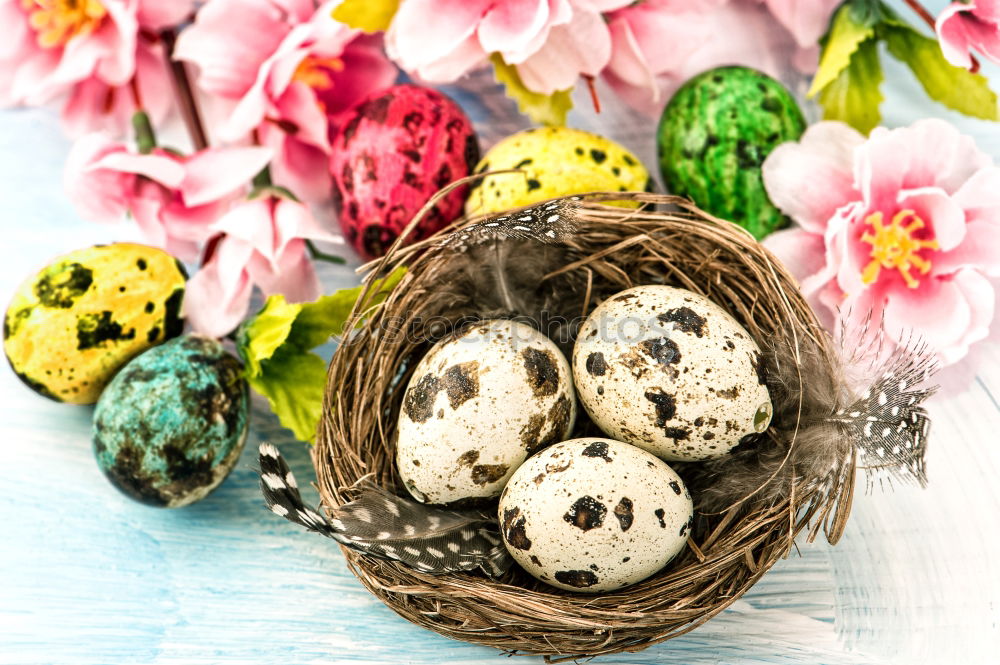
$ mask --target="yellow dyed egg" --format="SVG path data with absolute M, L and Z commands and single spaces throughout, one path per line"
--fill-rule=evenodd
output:
M 4 318 L 4 351 L 11 366 L 24 383 L 40 394 L 58 401 L 79 404 L 96 403 L 104 386 L 125 363 L 148 348 L 180 334 L 183 324 L 180 315 L 186 277 L 182 265 L 169 254 L 156 248 L 136 244 L 119 243 L 85 248 L 59 257 L 22 285 L 15 294 Z
M 500 174 L 487 177 L 475 184 L 466 204 L 466 213 L 472 215 L 493 213 L 524 206 L 552 198 L 593 191 L 651 191 L 650 175 L 636 156 L 621 145 L 593 133 L 564 127 L 526 129 L 503 139 L 487 152 L 476 168 L 477 173 L 509 169 L 521 169 L 525 174 Z

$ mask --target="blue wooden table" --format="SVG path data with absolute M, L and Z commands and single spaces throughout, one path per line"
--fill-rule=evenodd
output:
M 335 543 L 304 532 L 263 510 L 254 469 L 257 444 L 265 440 L 278 444 L 302 482 L 313 478 L 307 447 L 281 428 L 262 400 L 254 400 L 251 433 L 241 462 L 222 486 L 205 500 L 182 510 L 158 510 L 133 503 L 114 490 L 97 469 L 90 450 L 90 408 L 56 404 L 30 393 L 4 365 L 0 377 L 0 664 L 337 663 L 450 663 L 497 662 L 495 651 L 448 640 L 405 622 L 368 594 L 347 570 Z M 638 654 L 602 658 L 603 663 L 763 664 L 954 663 L 974 665 L 1000 662 L 1000 482 L 1000 351 L 985 348 L 968 368 L 977 374 L 965 387 L 933 401 L 934 432 L 929 457 L 931 484 L 926 491 L 903 487 L 890 494 L 859 492 L 845 536 L 838 546 L 800 543 L 801 555 L 783 560 L 734 606 L 692 633 Z M 50 111 L 20 111 L 0 113 L 0 201 L 3 207 L 0 246 L 0 300 L 6 301 L 21 279 L 60 253 L 99 242 L 136 238 L 130 226 L 97 226 L 80 221 L 61 190 L 61 172 L 68 147 Z M 932 114 L 952 120 L 1000 162 L 1000 126 L 955 115 L 928 101 L 908 71 L 889 66 L 884 123 L 895 127 Z M 599 116 L 575 111 L 570 124 L 604 132 L 632 147 L 649 164 L 654 164 L 650 122 L 635 118 L 606 98 L 611 110 Z M 487 145 L 514 128 L 510 108 L 490 94 L 490 82 L 478 78 L 454 93 L 475 117 Z M 329 290 L 356 283 L 352 268 L 323 267 L 322 278 Z M 997 88 L 1000 72 L 987 67 Z

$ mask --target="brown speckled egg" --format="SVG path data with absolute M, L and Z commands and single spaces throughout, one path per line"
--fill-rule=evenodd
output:
M 569 363 L 552 341 L 526 324 L 505 320 L 490 320 L 472 326 L 437 343 L 417 365 L 405 392 L 399 417 L 396 456 L 398 472 L 409 492 L 419 501 L 437 504 L 468 504 L 497 496 L 515 469 L 532 453 L 567 437 L 575 420 L 576 408 Z
M 514 474 L 501 496 L 498 513 L 503 541 L 515 560 L 531 575 L 551 585 L 567 590 L 594 592 L 616 590 L 638 582 L 660 570 L 682 550 L 688 540 L 693 522 L 693 501 L 679 476 L 666 464 L 649 453 L 625 443 L 603 438 L 580 438 L 559 443 L 529 458 Z
M 574 381 L 582 403 L 596 424 L 609 436 L 631 443 L 669 461 L 697 461 L 723 457 L 748 436 L 765 431 L 771 421 L 772 407 L 762 367 L 760 348 L 747 331 L 726 311 L 698 293 L 662 285 L 647 285 L 629 289 L 610 297 L 595 309 L 579 331 L 573 354 Z

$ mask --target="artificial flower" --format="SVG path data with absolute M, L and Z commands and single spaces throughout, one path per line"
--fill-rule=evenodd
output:
M 218 338 L 230 332 L 246 317 L 254 284 L 266 295 L 283 294 L 288 301 L 297 303 L 316 299 L 322 291 L 307 249 L 306 240 L 343 241 L 326 230 L 315 218 L 306 205 L 275 192 L 266 191 L 237 205 L 212 225 L 213 234 L 221 234 L 209 259 L 188 283 L 183 307 L 184 315 L 196 331 Z
M 330 195 L 331 185 L 327 171 L 329 140 L 345 110 L 372 91 L 391 85 L 397 76 L 396 68 L 383 56 L 379 37 L 367 36 L 331 19 L 333 2 L 316 8 L 312 2 L 289 0 L 210 0 L 198 13 L 194 25 L 182 32 L 174 56 L 198 66 L 198 88 L 230 102 L 217 131 L 220 138 L 234 142 L 254 133 L 258 141 L 276 152 L 271 167 L 274 180 L 308 201 L 321 201 Z
M 995 277 L 1000 275 L 1000 168 L 966 136 L 944 121 L 930 118 L 899 129 L 876 128 L 868 139 L 840 122 L 823 122 L 810 127 L 799 142 L 782 144 L 763 163 L 764 182 L 771 200 L 800 226 L 768 236 L 765 243 L 800 280 L 803 292 L 836 330 L 838 320 L 849 329 L 859 329 L 866 316 L 883 323 L 889 341 L 904 345 L 913 333 L 923 339 L 945 365 L 965 357 L 971 345 L 987 336 L 995 314 Z
M 612 52 L 604 76 L 613 89 L 632 106 L 649 114 L 659 113 L 667 99 L 688 78 L 715 66 L 739 64 L 756 68 L 775 77 L 782 77 L 792 61 L 805 71 L 815 66 L 817 52 L 815 38 L 802 44 L 790 32 L 775 26 L 775 18 L 762 3 L 755 0 L 704 0 L 697 2 L 683 0 L 648 0 L 611 13 L 608 23 L 612 38 Z M 813 33 L 798 24 L 811 26 L 815 12 L 795 12 L 795 7 L 806 4 L 772 1 L 767 5 L 782 10 L 782 16 L 793 25 L 804 40 Z M 818 1 L 813 8 L 818 14 L 820 6 L 830 3 Z
M 4 25 L 5 45 L 0 51 L 0 104 L 36 106 L 62 98 L 64 127 L 73 135 L 100 129 L 123 134 L 136 107 L 135 94 L 129 85 L 133 80 L 145 109 L 156 120 L 164 118 L 172 105 L 172 92 L 163 48 L 156 32 L 183 21 L 194 5 L 194 0 L 0 0 L 0 25 Z
M 196 260 L 202 243 L 215 233 L 212 227 L 236 197 L 244 191 L 253 177 L 266 166 L 273 153 L 268 149 L 257 147 L 211 148 L 184 157 L 158 148 L 147 154 L 138 154 L 103 132 L 84 135 L 75 143 L 67 160 L 65 175 L 66 192 L 81 216 L 89 221 L 112 223 L 131 215 L 146 240 L 156 246 L 162 247 L 184 260 Z
M 400 6 L 386 35 L 387 50 L 403 69 L 429 82 L 451 82 L 485 61 L 490 54 L 499 53 L 507 64 L 514 65 L 523 84 L 531 91 L 547 95 L 572 87 L 581 74 L 595 76 L 603 69 L 611 55 L 611 36 L 601 13 L 629 5 L 628 0 L 406 0 Z
M 954 65 L 971 69 L 973 63 L 969 50 L 976 50 L 994 62 L 1000 63 L 1000 0 L 967 0 L 962 2 L 953 2 L 940 14 L 936 22 L 936 30 L 942 50 L 947 60 Z

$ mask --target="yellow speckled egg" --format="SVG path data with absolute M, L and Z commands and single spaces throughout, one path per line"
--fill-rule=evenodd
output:
M 144 350 L 180 334 L 183 326 L 180 314 L 186 275 L 180 263 L 169 254 L 156 248 L 135 244 L 117 243 L 78 250 L 57 258 L 21 286 L 15 294 L 6 312 L 3 329 L 5 354 L 15 373 L 36 392 L 57 401 L 79 404 L 95 403 L 103 388 L 119 368 Z
M 524 206 L 551 198 L 593 191 L 650 191 L 651 183 L 649 173 L 636 156 L 619 144 L 593 133 L 564 127 L 527 129 L 503 139 L 487 152 L 476 168 L 476 173 L 509 169 L 521 169 L 526 174 L 503 174 L 490 176 L 475 184 L 466 203 L 466 214 L 487 214 Z

